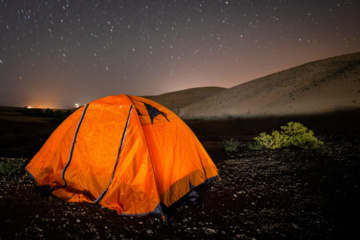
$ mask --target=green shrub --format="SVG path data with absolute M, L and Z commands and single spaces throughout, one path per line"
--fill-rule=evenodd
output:
M 15 160 L 7 160 L 0 162 L 0 174 L 11 174 L 19 170 L 23 165 L 25 161 L 21 159 L 17 159 Z
M 249 146 L 251 150 L 255 146 L 260 149 L 262 148 L 271 149 L 276 149 L 289 146 L 294 146 L 302 148 L 317 148 L 321 146 L 323 142 L 317 139 L 314 135 L 313 131 L 309 130 L 304 126 L 300 123 L 296 122 L 290 122 L 285 126 L 281 126 L 281 132 L 273 131 L 271 135 L 264 132 L 259 134 L 260 135 L 254 138 L 255 142 L 253 145 Z
M 249 149 L 254 150 L 260 150 L 264 149 L 264 145 L 259 141 L 256 141 L 253 143 L 248 144 L 249 148 Z
M 305 134 L 308 130 L 309 129 L 301 124 L 302 123 L 296 122 L 290 122 L 285 126 L 281 126 L 282 133 L 290 136 L 293 135 L 301 134 Z
M 324 144 L 323 143 L 323 142 L 317 139 L 314 135 L 313 131 L 309 130 L 308 132 L 301 134 L 294 135 L 291 137 L 291 141 L 292 145 L 303 148 L 310 148 L 314 149 L 319 147 Z
M 223 142 L 223 146 L 226 152 L 233 152 L 237 151 L 237 149 L 240 144 L 241 143 L 237 140 L 232 138 L 228 140 L 224 140 Z

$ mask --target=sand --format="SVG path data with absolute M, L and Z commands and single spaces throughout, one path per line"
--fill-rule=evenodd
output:
M 298 114 L 316 114 L 348 109 L 353 109 L 360 108 L 360 53 L 355 53 L 309 63 L 242 84 L 225 90 L 188 105 L 180 109 L 179 116 L 185 119 L 202 118 L 248 117 L 269 116 L 276 116 Z

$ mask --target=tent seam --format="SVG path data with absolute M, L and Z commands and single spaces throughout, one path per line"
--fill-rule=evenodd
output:
M 66 188 L 67 184 L 65 180 L 65 173 L 68 167 L 69 166 L 72 159 L 73 151 L 75 146 L 76 140 L 78 133 L 79 130 L 84 117 L 87 109 L 89 105 L 90 104 L 86 104 L 83 111 L 82 115 L 80 119 L 76 130 L 74 136 L 72 146 L 70 150 L 70 154 L 69 159 L 62 172 L 62 178 L 64 182 L 64 184 L 63 188 Z

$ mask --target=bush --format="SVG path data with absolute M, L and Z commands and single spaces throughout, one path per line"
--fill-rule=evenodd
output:
M 0 162 L 0 174 L 11 174 L 19 170 L 23 165 L 25 161 L 21 159 L 17 159 L 15 160 L 7 160 Z
M 259 142 L 260 141 L 256 141 L 253 143 L 251 143 L 247 146 L 249 146 L 250 150 L 260 150 L 264 149 L 264 145 Z
M 305 134 L 307 132 L 308 128 L 304 126 L 300 123 L 296 122 L 290 122 L 285 126 L 281 126 L 282 133 L 288 135 L 292 135 Z
M 228 140 L 224 140 L 223 142 L 223 146 L 226 152 L 233 152 L 237 151 L 237 149 L 240 144 L 240 142 L 239 141 L 232 138 Z
M 309 130 L 304 126 L 300 123 L 296 122 L 290 122 L 285 126 L 281 126 L 281 132 L 273 131 L 271 135 L 264 132 L 258 135 L 260 136 L 254 138 L 255 144 L 249 145 L 249 149 L 256 150 L 264 148 L 271 149 L 276 149 L 289 146 L 294 146 L 302 148 L 312 148 L 312 149 L 320 147 L 324 143 L 317 139 L 314 135 L 313 131 Z

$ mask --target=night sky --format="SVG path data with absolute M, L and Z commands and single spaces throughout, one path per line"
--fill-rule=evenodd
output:
M 0 106 L 25 106 L 59 108 L 72 108 L 75 103 L 83 104 L 102 97 L 121 93 L 135 95 L 153 95 L 195 87 L 212 86 L 231 87 L 276 72 L 308 62 L 334 56 L 360 51 L 360 0 L 348 0 L 219 0 L 96 0 L 0 0 Z

